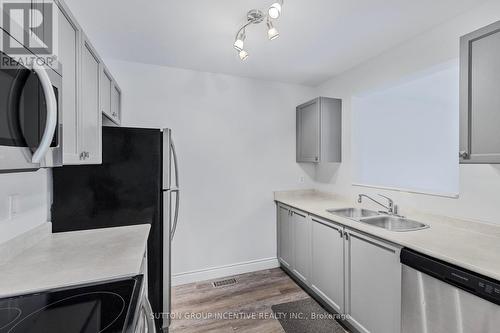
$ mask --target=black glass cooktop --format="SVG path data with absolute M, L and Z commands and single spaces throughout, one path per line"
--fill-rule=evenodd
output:
M 105 283 L 68 288 L 4 299 L 0 299 L 0 333 L 37 333 L 41 332 L 60 333 L 96 333 L 101 332 L 110 333 L 127 332 L 132 324 L 142 282 L 142 275 L 137 277 Z

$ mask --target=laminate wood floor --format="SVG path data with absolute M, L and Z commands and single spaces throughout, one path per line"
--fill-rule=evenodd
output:
M 311 297 L 280 269 L 274 269 L 233 276 L 238 282 L 234 285 L 216 288 L 211 285 L 214 280 L 174 287 L 172 291 L 172 312 L 174 316 L 171 325 L 171 333 L 230 333 L 238 332 L 247 333 L 284 333 L 279 321 L 272 317 L 272 305 L 310 298 Z

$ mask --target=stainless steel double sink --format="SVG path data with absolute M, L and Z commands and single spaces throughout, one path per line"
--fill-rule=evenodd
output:
M 331 209 L 326 211 L 334 215 L 350 219 L 358 222 L 392 231 L 399 232 L 414 231 L 429 228 L 429 225 L 399 216 L 386 214 L 370 210 L 358 208 L 345 208 L 341 209 Z

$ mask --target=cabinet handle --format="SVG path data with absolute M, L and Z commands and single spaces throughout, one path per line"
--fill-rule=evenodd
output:
M 345 239 L 348 240 L 349 240 L 349 234 L 346 232 L 344 232 Z
M 319 157 L 315 157 L 315 161 L 319 161 Z
M 340 235 L 340 238 L 343 238 L 343 231 L 342 230 L 338 230 Z
M 466 151 L 461 151 L 460 150 L 459 155 L 460 158 L 465 160 L 470 159 L 470 156 L 468 152 Z

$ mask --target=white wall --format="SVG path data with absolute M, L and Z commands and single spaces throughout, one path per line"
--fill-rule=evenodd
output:
M 173 245 L 173 275 L 188 272 L 276 257 L 276 235 L 275 209 L 272 191 L 312 186 L 306 173 L 295 161 L 295 106 L 314 96 L 312 89 L 301 86 L 254 80 L 224 75 L 110 60 L 107 63 L 123 90 L 123 126 L 172 128 L 179 157 L 182 194 L 179 225 Z M 212 272 L 183 276 L 183 282 L 209 276 Z M 303 184 L 298 180 L 303 176 L 307 179 Z M 233 270 L 219 270 L 224 275 Z M 247 267 L 262 267 L 255 263 Z M 309 174 L 313 175 L 314 169 L 309 169 Z
M 321 189 L 343 193 L 353 198 L 357 193 L 380 193 L 384 191 L 352 186 L 351 139 L 351 97 L 355 95 L 389 86 L 402 79 L 459 57 L 459 37 L 463 35 L 500 19 L 500 1 L 490 1 L 481 6 L 410 40 L 351 70 L 325 83 L 318 88 L 320 95 L 344 98 L 344 110 L 343 126 L 344 132 L 343 161 L 342 165 L 323 165 L 316 169 L 316 186 Z M 461 165 L 460 170 L 460 199 L 453 199 L 398 192 L 385 192 L 393 197 L 404 207 L 410 207 L 429 212 L 500 224 L 500 165 Z
M 0 243 L 7 241 L 48 221 L 49 211 L 49 193 L 50 171 L 44 170 L 40 170 L 35 172 L 0 174 Z M 18 212 L 16 215 L 9 216 L 9 196 L 16 196 L 14 207 Z

